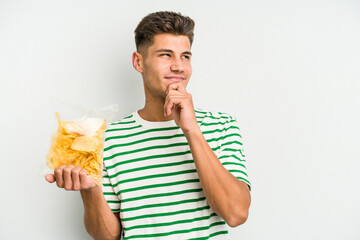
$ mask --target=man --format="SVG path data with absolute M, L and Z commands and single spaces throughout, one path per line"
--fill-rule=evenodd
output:
M 246 222 L 250 201 L 250 184 L 247 176 L 240 133 L 234 118 L 227 114 L 202 111 L 194 108 L 191 95 L 185 90 L 192 72 L 191 63 L 191 46 L 193 39 L 194 23 L 192 19 L 173 12 L 156 12 L 144 17 L 135 30 L 135 36 L 137 51 L 132 54 L 133 67 L 142 75 L 146 101 L 143 108 L 117 122 L 112 123 L 106 133 L 104 149 L 104 166 L 103 189 L 88 177 L 85 170 L 74 166 L 62 166 L 56 169 L 53 175 L 46 175 L 47 182 L 56 182 L 58 187 L 68 190 L 80 190 L 85 210 L 85 228 L 94 239 L 119 239 L 121 234 L 126 239 L 209 239 L 227 239 L 227 230 L 225 222 L 232 228 Z

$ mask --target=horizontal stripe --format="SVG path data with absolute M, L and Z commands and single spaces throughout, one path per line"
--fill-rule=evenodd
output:
M 105 141 L 107 141 L 113 139 L 127 138 L 135 136 L 140 135 L 147 133 L 163 131 L 177 130 L 181 128 L 178 127 L 170 127 L 166 128 L 159 128 L 151 129 L 143 131 L 130 134 L 114 136 L 106 138 Z
M 191 183 L 198 182 L 201 180 L 197 179 L 191 179 L 187 180 L 175 182 L 165 183 L 160 184 L 156 184 L 139 187 L 132 188 L 126 189 L 121 189 L 120 192 L 121 194 L 124 193 L 128 192 L 141 190 L 153 188 L 165 187 L 177 185 Z
M 171 176 L 184 174 L 195 173 L 196 171 L 196 169 L 193 169 L 189 170 L 181 171 L 177 172 L 173 172 L 161 174 L 157 174 L 140 177 L 133 178 L 129 179 L 122 180 L 117 182 L 117 183 L 112 186 L 115 187 L 120 184 L 131 182 L 139 181 L 142 180 L 155 178 L 166 177 Z M 119 174 L 115 174 L 113 175 L 117 175 Z
M 117 166 L 129 163 L 133 163 L 138 161 L 142 161 L 152 159 L 162 158 L 169 157 L 184 155 L 192 153 L 191 152 L 191 150 L 187 150 L 189 151 L 181 152 L 177 152 L 168 154 L 152 155 L 150 156 L 137 158 L 124 161 L 118 162 L 115 164 L 109 166 Z M 218 146 L 214 148 L 210 148 L 214 151 L 218 150 L 221 147 L 219 146 Z M 112 159 L 114 157 L 107 157 L 109 158 L 104 158 L 104 162 L 105 161 Z
M 103 192 L 104 195 L 117 195 L 113 192 Z
M 190 164 L 195 162 L 192 160 L 187 160 L 185 161 L 177 162 L 164 164 L 152 165 L 136 168 L 126 169 L 128 170 L 120 171 L 118 172 L 119 176 L 121 174 L 125 174 L 127 173 L 139 171 L 152 169 L 159 168 L 175 166 L 186 164 Z
M 223 162 L 222 165 L 235 165 L 240 166 L 246 169 L 246 166 L 240 163 L 228 162 Z
M 213 125 L 217 126 L 220 125 L 222 126 L 226 124 L 233 123 L 231 122 L 236 122 L 236 120 L 232 120 L 228 122 L 218 122 L 206 123 L 202 123 L 201 126 L 215 126 Z
M 137 125 L 137 126 L 126 128 L 114 128 L 106 130 L 105 132 L 109 132 L 118 131 L 130 130 L 142 127 L 141 125 Z
M 235 155 L 223 155 L 218 158 L 220 161 L 220 159 L 229 158 L 234 158 L 242 162 L 245 162 L 245 160 L 241 159 Z
M 225 148 L 221 151 L 228 151 L 235 152 L 239 152 L 240 150 L 239 149 L 229 148 Z
M 219 235 L 228 234 L 228 233 L 227 229 L 226 231 L 220 231 L 213 233 L 206 237 L 192 238 L 187 240 L 206 240 L 212 237 Z
M 157 145 L 148 147 L 140 148 L 135 150 L 120 152 L 107 157 L 106 156 L 106 160 L 111 159 L 118 156 L 128 155 L 129 154 L 136 153 L 144 151 L 152 150 L 157 149 L 163 149 L 180 146 L 188 146 L 188 142 L 181 142 L 183 143 L 178 143 L 163 145 Z M 106 168 L 109 169 L 109 167 Z
M 120 219 L 125 222 L 127 221 L 131 221 L 144 218 L 162 217 L 167 216 L 171 216 L 180 214 L 189 213 L 205 210 L 210 209 L 209 205 L 193 209 L 189 209 L 172 212 L 159 213 L 155 214 L 140 215 L 133 217 L 125 218 Z
M 122 203 L 131 201 L 142 200 L 150 198 L 155 198 L 160 197 L 171 196 L 185 194 L 195 192 L 200 192 L 204 190 L 201 188 L 199 189 L 191 189 L 180 191 L 174 192 L 170 192 L 158 194 L 146 195 L 139 197 L 130 198 L 122 200 Z
M 114 125 L 127 124 L 131 124 L 136 122 L 134 119 L 133 121 L 125 122 L 115 122 L 110 124 L 110 125 Z
M 140 197 L 136 197 L 124 199 L 121 201 L 122 203 L 135 201 L 147 199 L 152 198 L 164 197 L 169 196 L 173 196 L 185 194 L 192 193 L 201 192 L 202 190 L 202 188 L 199 188 L 195 189 L 190 189 L 174 192 L 160 193 L 147 195 L 143 195 Z
M 215 142 L 227 139 L 228 138 L 236 136 L 241 138 L 241 136 L 239 134 L 235 133 L 233 134 L 229 134 L 215 138 L 208 139 L 206 140 L 209 144 L 209 142 L 214 142 L 215 140 Z
M 162 158 L 178 156 L 189 154 L 192 152 L 189 150 L 187 151 L 181 152 L 177 152 L 168 154 L 164 154 L 154 155 L 143 157 L 126 160 L 122 161 L 110 166 L 114 166 L 125 165 L 123 164 L 138 162 L 151 159 L 155 159 Z M 110 160 L 111 158 L 109 159 L 104 159 L 104 161 Z
M 202 111 L 198 109 L 195 109 L 195 112 L 198 113 L 202 114 L 206 114 L 207 112 Z
M 229 145 L 236 144 L 242 146 L 243 144 L 241 142 L 237 141 L 232 141 L 224 143 L 221 145 L 223 147 Z
M 185 137 L 185 135 L 183 134 L 177 134 L 173 135 L 167 136 L 162 136 L 147 138 L 131 142 L 128 142 L 124 144 L 115 144 L 110 146 L 106 148 L 104 148 L 104 152 L 114 148 L 121 147 L 129 146 L 132 145 L 149 141 L 156 140 L 165 140 L 174 138 L 179 137 Z
M 199 217 L 191 219 L 187 219 L 170 222 L 160 223 L 155 224 L 139 225 L 134 225 L 136 226 L 126 228 L 126 231 L 129 231 L 134 229 L 145 228 L 151 228 L 167 226 L 171 226 L 179 224 L 195 222 L 205 220 L 207 220 L 214 216 L 218 216 L 217 215 L 216 213 L 213 213 L 209 216 Z
M 226 148 L 222 150 L 222 152 L 226 152 L 224 151 L 231 152 L 236 152 L 241 154 L 241 156 L 245 158 L 245 155 L 242 154 L 241 149 Z
M 105 148 L 104 147 L 104 152 L 105 152 L 111 149 L 119 147 L 123 147 L 137 144 L 155 140 L 165 140 L 180 137 L 185 137 L 185 135 L 183 134 L 176 134 L 174 135 L 166 136 L 162 136 L 147 138 L 123 144 L 117 144 L 111 145 Z M 214 138 L 207 140 L 207 142 L 211 142 L 216 141 L 223 140 L 230 137 L 235 136 L 242 138 L 240 134 L 236 133 L 232 133 L 234 134 L 229 134 L 225 136 L 222 136 L 218 138 Z M 211 134 L 215 132 L 210 131 L 206 131 L 208 132 L 203 132 L 203 134 Z M 241 146 L 243 144 L 239 142 Z
M 134 119 L 133 121 L 123 122 L 118 122 L 112 123 L 109 125 L 120 125 L 127 124 L 131 124 L 136 122 Z
M 234 172 L 241 173 L 246 176 L 248 177 L 246 173 L 244 171 L 238 170 L 227 170 L 232 173 Z
M 123 208 L 120 210 L 122 213 L 124 212 L 140 210 L 140 209 L 153 208 L 169 206 L 178 205 L 188 203 L 197 202 L 202 201 L 206 199 L 205 197 L 201 197 L 203 198 L 194 199 L 190 199 L 174 202 L 162 203 L 154 204 L 144 205 L 136 207 L 128 208 Z
M 222 119 L 230 119 L 229 116 L 219 116 L 217 117 L 210 115 L 205 116 L 212 119 L 217 119 L 215 120 Z
M 106 141 L 114 139 L 118 139 L 127 138 L 144 134 L 152 132 L 167 131 L 172 130 L 176 130 L 181 129 L 178 127 L 170 127 L 166 128 L 159 128 L 151 129 L 143 131 L 137 132 L 131 134 L 121 135 L 108 137 L 104 140 Z M 230 127 L 222 129 L 217 129 L 209 131 L 203 131 L 203 134 L 209 134 L 217 132 L 227 131 L 231 129 L 236 129 L 241 130 L 236 126 L 230 126 Z
M 206 131 L 203 131 L 203 134 L 211 134 L 216 132 L 220 132 L 227 131 L 231 129 L 238 129 L 238 130 L 240 129 L 236 126 L 230 126 L 230 127 L 222 129 L 218 129 Z
M 133 114 L 130 115 L 123 118 L 122 119 L 122 120 L 111 124 L 112 125 L 123 124 L 130 123 L 134 123 L 135 121 L 135 120 L 128 122 L 130 121 L 126 122 L 123 122 L 123 120 L 131 118 L 133 117 Z
M 149 234 L 143 235 L 134 235 L 127 237 L 124 238 L 124 240 L 128 239 L 139 238 L 150 238 L 166 236 L 173 235 L 181 234 L 198 231 L 209 230 L 211 227 L 219 225 L 223 225 L 226 223 L 224 222 L 217 222 L 213 223 L 208 226 L 194 228 L 190 229 L 180 230 L 164 233 Z

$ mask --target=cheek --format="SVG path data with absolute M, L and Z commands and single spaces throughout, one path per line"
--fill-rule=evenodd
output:
M 150 64 L 148 65 L 147 65 L 145 70 L 144 72 L 147 79 L 152 80 L 154 78 L 156 78 L 159 72 L 158 65 L 156 64 Z
M 158 75 L 162 75 L 166 74 L 168 70 L 170 65 L 169 65 L 168 61 L 155 61 L 157 62 L 153 62 L 152 67 L 152 73 Z
M 190 63 L 186 66 L 186 69 L 189 76 L 190 77 L 192 73 L 192 67 Z

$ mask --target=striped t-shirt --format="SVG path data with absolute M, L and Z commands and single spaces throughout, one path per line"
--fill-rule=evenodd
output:
M 117 122 L 112 123 L 105 134 L 103 191 L 106 199 L 112 211 L 120 213 L 124 239 L 213 239 L 227 239 L 228 228 L 224 220 L 218 216 L 210 207 L 203 193 L 189 145 L 182 131 L 173 120 L 162 122 L 150 122 L 142 119 L 136 111 L 130 115 Z M 250 185 L 246 171 L 242 140 L 236 121 L 232 116 L 224 113 L 208 112 L 196 108 L 195 112 L 198 123 L 206 140 L 224 167 L 238 179 Z

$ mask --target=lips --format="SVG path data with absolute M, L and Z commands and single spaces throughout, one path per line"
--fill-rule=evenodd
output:
M 181 76 L 169 76 L 164 78 L 167 78 L 165 79 L 175 82 L 179 82 L 185 80 L 185 77 Z

